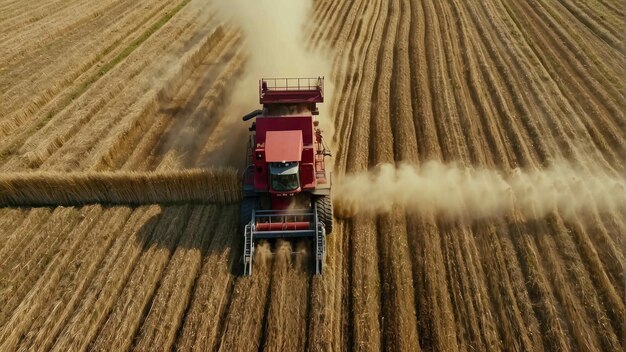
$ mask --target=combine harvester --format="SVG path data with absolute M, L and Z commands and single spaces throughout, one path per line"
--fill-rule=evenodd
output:
M 247 166 L 243 175 L 243 199 L 241 204 L 240 221 L 241 230 L 244 234 L 244 248 L 243 252 L 244 276 L 252 275 L 255 241 L 262 239 L 290 239 L 308 237 L 313 238 L 315 250 L 315 274 L 322 274 L 325 257 L 325 235 L 332 232 L 333 216 L 331 197 L 331 173 L 325 166 L 325 158 L 332 155 L 325 144 L 315 116 L 320 114 L 316 104 L 324 101 L 323 78 L 261 79 L 259 83 L 259 96 L 263 109 L 254 111 L 244 116 L 244 122 L 256 118 L 251 127 L 246 160 Z

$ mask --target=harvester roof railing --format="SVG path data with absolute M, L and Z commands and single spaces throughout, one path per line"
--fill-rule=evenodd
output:
M 261 104 L 270 103 L 308 103 L 323 102 L 324 81 L 324 77 L 317 77 L 313 78 L 264 78 L 259 81 L 259 96 Z
M 266 83 L 266 90 L 290 90 L 288 91 L 297 90 L 318 90 L 323 91 L 324 85 L 324 77 L 314 77 L 312 78 L 261 78 L 260 83 L 261 89 L 263 89 L 263 83 Z

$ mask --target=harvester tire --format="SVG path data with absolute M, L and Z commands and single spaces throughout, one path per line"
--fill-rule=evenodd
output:
M 254 197 L 244 197 L 240 205 L 240 231 L 243 231 L 246 225 L 251 221 L 252 215 L 252 211 L 257 208 L 258 204 L 258 198 Z
M 326 234 L 331 234 L 333 227 L 333 211 L 332 202 L 330 196 L 315 197 L 315 202 L 319 221 L 324 225 Z

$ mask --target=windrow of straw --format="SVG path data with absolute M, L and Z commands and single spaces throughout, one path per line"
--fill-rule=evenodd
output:
M 186 170 L 147 172 L 91 172 L 69 173 L 41 172 L 0 174 L 0 206 L 66 206 L 99 203 L 115 205 L 172 204 L 190 203 L 211 204 L 229 204 L 238 202 L 241 197 L 240 182 L 235 169 L 187 169 Z

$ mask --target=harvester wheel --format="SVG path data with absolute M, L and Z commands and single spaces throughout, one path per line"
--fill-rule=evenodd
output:
M 315 198 L 315 202 L 319 221 L 324 225 L 326 234 L 331 234 L 333 227 L 333 211 L 332 202 L 330 196 L 321 196 Z
M 257 208 L 258 204 L 258 197 L 244 197 L 240 205 L 240 231 L 243 231 L 246 225 L 251 221 L 252 215 L 252 211 Z

